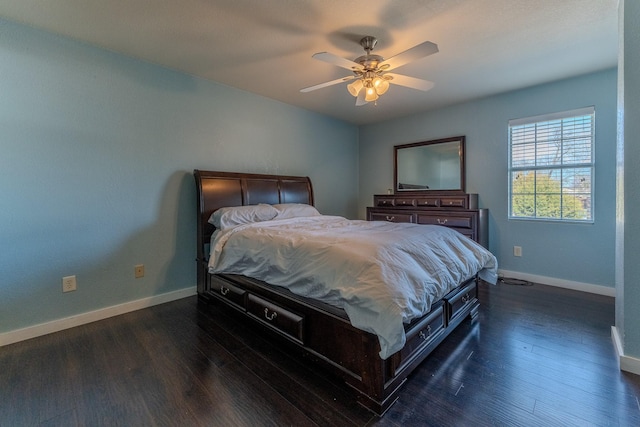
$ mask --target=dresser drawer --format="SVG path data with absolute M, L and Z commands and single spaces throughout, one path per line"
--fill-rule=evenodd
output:
M 410 223 L 414 222 L 413 214 L 407 213 L 391 212 L 393 213 L 375 212 L 370 212 L 369 217 L 369 221 L 378 221 L 397 222 Z
M 416 200 L 411 197 L 389 197 L 376 197 L 375 202 L 376 202 L 376 206 L 381 207 L 416 207 Z
M 250 316 L 256 318 L 262 323 L 289 337 L 304 345 L 304 318 L 301 316 L 292 312 L 287 309 L 249 293 L 247 301 L 247 311 Z
M 449 312 L 448 318 L 453 319 L 467 306 L 473 303 L 477 300 L 477 287 L 475 281 L 472 282 L 457 292 L 447 296 L 445 298 L 447 302 L 448 314 Z
M 456 207 L 465 208 L 467 204 L 467 198 L 465 197 L 442 197 L 440 200 L 440 207 Z
M 425 197 L 427 198 L 420 198 L 416 199 L 416 206 L 421 207 L 439 207 L 440 205 L 440 198 L 435 197 L 431 198 Z
M 378 206 L 389 207 L 393 207 L 395 203 L 395 199 L 393 197 L 383 198 L 380 197 L 376 198 L 376 205 Z
M 455 228 L 466 228 L 470 229 L 473 228 L 473 216 L 461 216 L 451 215 L 447 213 L 438 214 L 430 213 L 417 213 L 417 224 L 427 224 L 442 225 Z
M 210 293 L 223 300 L 230 303 L 233 306 L 244 311 L 246 291 L 237 287 L 230 283 L 215 275 L 211 275 Z
M 416 355 L 420 353 L 424 347 L 430 344 L 439 334 L 445 328 L 445 316 L 443 304 L 439 302 L 440 306 L 434 306 L 430 314 L 415 325 L 413 325 L 406 335 L 406 344 L 400 351 L 393 356 L 392 365 L 394 374 L 399 372 L 408 364 L 412 362 Z
M 394 202 L 396 207 L 400 207 L 404 206 L 409 207 L 415 207 L 416 203 L 415 199 L 409 198 L 395 198 Z

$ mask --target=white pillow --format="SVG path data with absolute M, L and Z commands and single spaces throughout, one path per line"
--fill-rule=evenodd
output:
M 218 229 L 224 229 L 243 224 L 272 220 L 278 215 L 278 211 L 272 206 L 268 204 L 252 205 L 220 208 L 213 213 L 207 222 L 212 224 Z
M 284 219 L 300 217 L 304 217 L 317 216 L 321 215 L 317 209 L 311 205 L 305 204 L 290 203 L 288 204 L 276 204 L 272 206 L 278 211 L 276 219 Z

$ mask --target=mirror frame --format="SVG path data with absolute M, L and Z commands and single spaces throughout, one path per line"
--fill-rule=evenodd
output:
M 450 193 L 454 192 L 465 193 L 465 136 L 458 136 L 456 137 L 452 137 L 428 141 L 417 142 L 413 143 L 397 145 L 394 146 L 394 194 L 422 194 L 429 193 L 433 194 L 447 192 L 445 193 Z M 460 143 L 459 149 L 460 177 L 460 188 L 448 189 L 420 189 L 398 190 L 398 150 L 423 146 L 453 142 L 457 142 L 456 141 Z

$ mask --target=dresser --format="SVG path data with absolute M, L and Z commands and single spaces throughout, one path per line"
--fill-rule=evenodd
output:
M 440 192 L 436 194 L 420 195 L 422 194 L 410 194 L 374 195 L 374 205 L 367 208 L 367 220 L 372 221 L 406 222 L 419 224 L 440 225 L 454 229 L 479 243 L 484 247 L 488 249 L 488 209 L 478 209 L 478 194 L 469 194 L 458 192 Z

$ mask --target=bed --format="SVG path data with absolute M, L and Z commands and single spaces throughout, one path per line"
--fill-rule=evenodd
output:
M 366 227 L 395 227 L 391 225 L 346 220 L 339 217 L 322 216 L 290 218 L 283 214 L 290 207 L 314 206 L 312 183 L 307 177 L 235 173 L 194 170 L 197 192 L 197 284 L 199 300 L 206 304 L 223 304 L 271 334 L 288 351 L 297 353 L 319 369 L 327 370 L 343 380 L 354 392 L 359 403 L 380 416 L 398 399 L 399 390 L 410 374 L 463 320 L 476 317 L 479 309 L 477 296 L 478 274 L 486 273 L 489 280 L 495 270 L 495 258 L 490 254 L 469 274 L 438 280 L 453 282 L 443 287 L 435 299 L 432 295 L 425 309 L 417 315 L 401 317 L 401 322 L 384 317 L 368 326 L 366 313 L 370 306 L 366 305 L 363 318 L 354 308 L 361 301 L 369 301 L 363 293 L 341 303 L 335 292 L 300 292 L 300 284 L 307 281 L 288 265 L 282 269 L 287 274 L 258 276 L 257 262 L 252 258 L 234 269 L 231 262 L 225 264 L 220 251 L 224 244 L 234 247 L 230 242 L 243 241 L 257 250 L 275 240 L 273 232 L 289 238 L 294 229 L 313 229 L 316 225 L 328 235 L 340 233 L 341 227 L 353 227 L 363 236 L 373 232 Z M 221 217 L 228 218 L 226 211 L 248 212 L 252 215 L 267 215 L 260 224 L 232 223 L 232 227 L 220 226 Z M 444 227 L 432 226 L 436 232 L 459 234 Z M 395 236 L 396 230 L 384 229 L 385 236 Z M 215 211 L 217 220 L 218 229 L 210 221 Z M 387 324 L 392 325 L 388 337 L 383 330 Z M 235 252 L 242 252 L 246 246 L 237 246 Z M 272 217 L 273 206 L 281 210 Z M 470 240 L 462 235 L 460 245 Z M 278 252 L 270 249 L 262 254 Z M 353 291 L 351 287 L 339 295 Z M 315 283 L 309 289 L 318 289 Z M 255 278 L 268 277 L 268 281 Z

